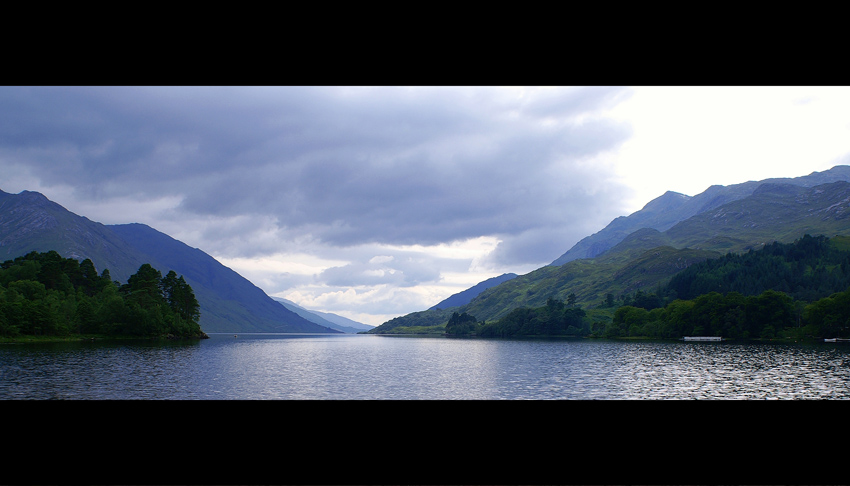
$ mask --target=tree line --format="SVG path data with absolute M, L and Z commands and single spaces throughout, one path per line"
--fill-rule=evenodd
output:
M 204 337 L 199 324 L 200 307 L 191 287 L 182 276 L 171 270 L 163 277 L 160 271 L 145 263 L 123 285 L 112 280 L 108 268 L 98 274 L 92 261 L 63 258 L 55 250 L 43 253 L 35 252 L 0 263 L 0 335 L 10 337 L 23 335 L 66 336 L 77 334 L 150 337 L 161 336 L 188 337 Z
M 641 293 L 616 310 L 612 321 L 601 330 L 602 337 L 642 336 L 660 338 L 677 338 L 689 335 L 709 335 L 740 339 L 804 338 L 809 337 L 850 337 L 850 254 L 843 239 L 832 241 L 827 237 L 806 235 L 793 243 L 774 243 L 766 245 L 760 250 L 739 254 L 728 254 L 723 257 L 693 265 L 672 277 L 668 284 L 651 294 Z
M 688 300 L 710 292 L 726 293 L 737 292 L 747 296 L 758 295 L 767 290 L 773 290 L 785 293 L 794 299 L 809 302 L 846 290 L 850 287 L 850 252 L 839 242 L 846 239 L 806 235 L 792 243 L 785 244 L 777 242 L 765 245 L 762 249 L 739 254 L 729 253 L 722 257 L 693 265 L 673 276 L 667 286 L 663 296 L 668 302 L 677 298 Z
M 513 310 L 501 319 L 491 322 L 478 322 L 474 316 L 465 313 L 459 314 L 455 311 L 446 325 L 446 334 L 453 335 L 466 335 L 473 334 L 484 337 L 508 337 L 529 335 L 542 336 L 572 335 L 577 336 L 590 334 L 590 325 L 585 321 L 586 311 L 574 306 L 576 297 L 570 296 L 566 302 L 551 298 L 547 299 L 547 305 L 538 308 L 522 307 Z

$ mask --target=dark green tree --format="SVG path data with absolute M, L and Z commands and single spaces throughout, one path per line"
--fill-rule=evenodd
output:
M 165 299 L 172 311 L 176 313 L 182 320 L 198 323 L 200 316 L 200 306 L 191 288 L 182 275 L 178 277 L 175 271 L 171 270 L 162 279 L 161 286 Z
M 135 303 L 144 308 L 151 307 L 158 305 L 165 305 L 166 301 L 163 295 L 161 286 L 162 276 L 160 271 L 154 268 L 150 264 L 146 263 L 141 265 L 137 272 L 129 277 L 128 282 L 119 288 L 129 305 Z
M 467 335 L 476 332 L 479 326 L 475 317 L 465 312 L 461 314 L 454 312 L 450 318 L 446 325 L 446 334 L 455 335 Z
M 640 290 L 636 292 L 636 293 L 631 305 L 635 307 L 639 307 L 644 309 L 649 310 L 662 307 L 663 303 L 660 297 L 653 293 L 647 294 Z
M 80 287 L 87 296 L 92 296 L 102 288 L 102 278 L 98 275 L 93 262 L 89 259 L 84 259 L 79 266 L 79 273 L 80 277 L 78 281 L 73 281 L 74 285 Z
M 92 333 L 112 335 L 160 336 L 164 335 L 204 337 L 199 325 L 200 307 L 192 290 L 183 277 L 172 271 L 165 278 L 149 264 L 144 264 L 122 285 L 112 281 L 107 268 L 99 277 L 90 259 L 80 260 L 62 258 L 55 250 L 44 253 L 33 252 L 0 264 L 0 335 L 11 336 L 20 334 L 39 335 L 66 335 L 72 333 Z

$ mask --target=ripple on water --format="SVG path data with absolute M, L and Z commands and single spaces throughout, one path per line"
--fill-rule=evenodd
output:
M 658 342 L 616 342 L 585 340 L 505 340 L 428 338 L 372 336 L 243 336 L 239 339 L 216 337 L 191 345 L 0 346 L 0 399 L 116 399 L 383 400 L 458 399 L 481 400 L 577 399 L 586 400 L 631 399 L 841 399 L 850 398 L 850 347 Z

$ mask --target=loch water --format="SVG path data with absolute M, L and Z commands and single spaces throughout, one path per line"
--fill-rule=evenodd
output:
M 850 399 L 850 345 L 839 343 L 762 343 L 588 340 L 584 339 L 499 339 L 337 334 L 211 334 L 209 339 L 195 341 L 81 342 L 0 344 L 0 400 L 134 400 L 613 400 L 728 399 L 737 400 Z

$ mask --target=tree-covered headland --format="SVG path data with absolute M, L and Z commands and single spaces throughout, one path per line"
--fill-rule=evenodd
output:
M 191 287 L 172 270 L 163 277 L 160 271 L 145 263 L 123 285 L 112 280 L 107 268 L 98 274 L 91 260 L 64 258 L 55 251 L 42 253 L 34 252 L 0 264 L 0 336 L 8 337 L 27 336 L 64 336 L 85 335 L 192 338 L 205 336 L 199 325 L 200 307 Z

